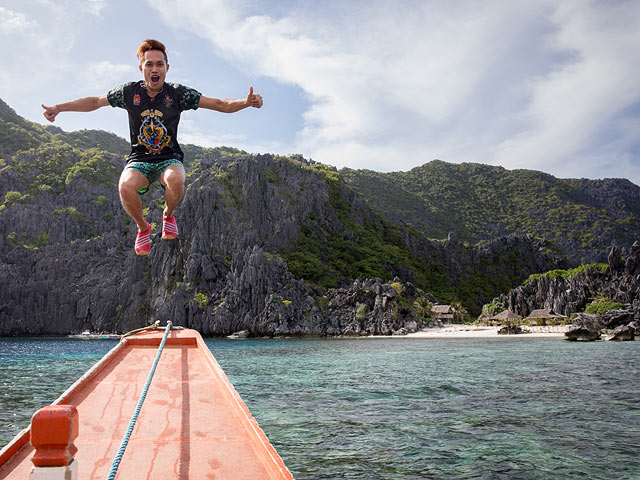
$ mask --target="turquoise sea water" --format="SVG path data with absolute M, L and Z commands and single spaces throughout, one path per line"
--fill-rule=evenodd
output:
M 640 342 L 576 344 L 556 339 L 516 338 L 474 339 L 434 339 L 386 338 L 378 339 L 306 340 L 206 340 L 215 356 L 296 479 L 640 479 Z M 0 339 L 0 441 L 2 445 L 28 424 L 31 413 L 52 401 L 116 343 L 109 341 L 74 341 L 62 339 Z

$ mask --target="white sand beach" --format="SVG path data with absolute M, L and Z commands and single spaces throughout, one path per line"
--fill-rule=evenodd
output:
M 565 325 L 559 326 L 546 326 L 522 327 L 527 333 L 512 335 L 498 335 L 499 326 L 483 326 L 459 324 L 454 324 L 441 327 L 433 327 L 409 334 L 405 337 L 430 338 L 476 338 L 499 337 L 516 337 L 521 338 L 544 337 L 563 337 L 569 326 Z

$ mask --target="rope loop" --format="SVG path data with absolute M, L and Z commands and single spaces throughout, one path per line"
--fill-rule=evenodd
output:
M 157 329 L 155 328 L 159 328 L 160 321 L 158 320 L 152 324 L 145 327 L 133 330 L 126 333 L 121 336 L 121 341 L 123 341 L 126 337 L 139 333 L 143 331 Z
M 126 432 L 121 442 L 121 444 L 115 457 L 106 480 L 114 480 L 120 463 L 124 454 L 130 437 L 132 433 L 149 388 L 162 352 L 164 348 L 168 335 L 172 327 L 172 322 L 168 321 L 165 332 L 143 389 L 133 414 Z M 152 328 L 158 327 L 159 322 L 156 322 Z

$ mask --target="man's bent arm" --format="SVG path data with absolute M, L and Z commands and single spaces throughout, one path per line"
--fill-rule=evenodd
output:
M 233 113 L 248 107 L 261 108 L 263 103 L 262 98 L 259 94 L 253 94 L 253 87 L 250 87 L 249 93 L 246 99 L 233 99 L 229 98 L 223 99 L 212 98 L 201 96 L 198 104 L 199 108 L 204 108 L 225 113 Z
M 43 113 L 46 119 L 53 122 L 58 114 L 65 111 L 84 112 L 90 112 L 102 107 L 109 105 L 106 94 L 102 96 L 86 97 L 72 101 L 48 107 L 43 104 L 42 107 L 46 110 Z

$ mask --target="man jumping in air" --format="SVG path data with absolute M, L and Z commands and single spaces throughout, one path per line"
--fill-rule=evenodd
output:
M 262 96 L 253 93 L 252 86 L 246 99 L 219 99 L 206 97 L 194 89 L 178 84 L 165 83 L 165 77 L 169 67 L 165 45 L 156 40 L 148 39 L 143 42 L 138 49 L 139 68 L 143 75 L 144 81 L 127 83 L 113 89 L 106 96 L 88 97 L 48 107 L 43 105 L 45 118 L 53 123 L 58 114 L 65 111 L 88 112 L 109 105 L 126 109 L 128 113 L 131 139 L 131 151 L 119 182 L 119 193 L 123 208 L 136 223 L 139 229 L 135 245 L 135 254 L 147 256 L 150 251 L 151 226 L 143 216 L 141 195 L 147 192 L 152 182 L 158 179 L 165 191 L 165 208 L 163 212 L 162 238 L 169 241 L 178 237 L 178 230 L 174 212 L 184 193 L 185 171 L 183 165 L 183 153 L 177 141 L 177 132 L 181 111 L 200 107 L 226 113 L 232 113 L 248 107 L 262 108 Z

